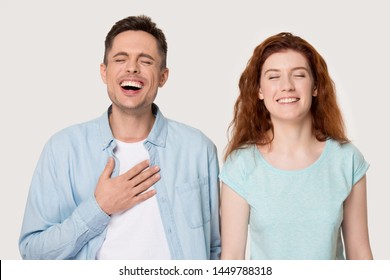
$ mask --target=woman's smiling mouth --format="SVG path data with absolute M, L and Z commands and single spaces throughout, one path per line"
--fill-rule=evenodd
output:
M 286 104 L 298 102 L 300 99 L 301 98 L 292 97 L 289 97 L 285 98 L 281 98 L 277 100 L 275 100 L 279 103 Z

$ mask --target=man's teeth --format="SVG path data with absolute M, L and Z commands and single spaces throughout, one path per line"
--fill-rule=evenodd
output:
M 139 82 L 131 81 L 124 81 L 120 84 L 122 88 L 134 90 L 141 89 L 143 86 L 143 84 Z
M 291 103 L 296 102 L 300 99 L 298 98 L 284 98 L 280 99 L 276 102 L 281 103 Z

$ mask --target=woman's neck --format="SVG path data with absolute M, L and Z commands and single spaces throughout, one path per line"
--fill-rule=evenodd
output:
M 299 123 L 274 123 L 273 140 L 269 145 L 261 146 L 258 147 L 263 156 L 269 163 L 277 168 L 288 170 L 295 170 L 307 167 L 316 161 L 320 156 L 326 143 L 318 141 L 314 135 L 311 120 Z M 270 136 L 272 136 L 272 132 L 270 131 Z

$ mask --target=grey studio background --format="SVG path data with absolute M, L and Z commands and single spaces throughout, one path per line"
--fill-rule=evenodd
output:
M 376 0 L 366 1 L 312 1 L 308 0 L 284 1 L 241 0 L 237 1 L 124 0 L 110 1 L 99 1 L 0 0 L 0 43 L 1 141 L 2 149 L 0 211 L 1 218 L 0 259 L 20 259 L 17 244 L 30 180 L 42 148 L 51 135 L 67 126 L 92 119 L 102 114 L 109 104 L 105 86 L 100 79 L 99 68 L 103 56 L 105 35 L 116 21 L 130 15 L 148 14 L 165 32 L 168 42 L 168 64 L 170 76 L 166 85 L 160 90 L 156 101 L 165 116 L 199 128 L 214 141 L 218 148 L 221 165 L 223 152 L 227 142 L 227 129 L 238 92 L 238 79 L 255 47 L 268 36 L 284 31 L 289 31 L 306 39 L 321 53 L 327 62 L 338 93 L 338 99 L 344 115 L 350 139 L 361 151 L 371 166 L 368 172 L 368 203 L 371 246 L 376 259 L 390 259 L 390 195 L 388 173 L 390 146 L 388 142 L 390 111 L 389 83 L 390 45 L 388 38 L 390 22 L 385 1 Z

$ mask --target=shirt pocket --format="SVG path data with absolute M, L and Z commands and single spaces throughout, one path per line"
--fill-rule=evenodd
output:
M 202 226 L 210 221 L 210 198 L 208 185 L 208 176 L 206 176 L 193 181 L 176 186 L 177 191 L 181 205 L 183 214 L 188 224 L 192 228 L 197 228 Z

